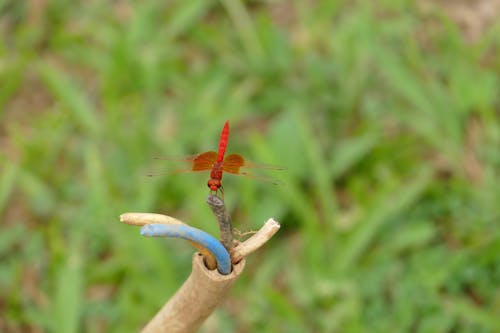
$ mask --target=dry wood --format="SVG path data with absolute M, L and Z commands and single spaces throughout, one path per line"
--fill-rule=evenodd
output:
M 245 257 L 264 245 L 280 228 L 280 224 L 271 218 L 265 223 L 261 229 L 250 238 L 234 247 L 231 252 L 232 272 L 228 275 L 222 275 L 216 269 L 208 270 L 206 260 L 203 264 L 203 258 L 213 258 L 215 268 L 215 260 L 209 251 L 202 247 L 208 254 L 197 253 L 193 256 L 192 265 L 192 273 L 182 286 L 144 328 L 141 333 L 186 333 L 195 332 L 205 320 L 223 300 L 231 287 L 242 272 L 245 265 Z M 169 216 L 149 213 L 125 213 L 120 216 L 120 221 L 127 224 L 141 226 L 153 223 L 176 224 L 185 224 L 182 222 Z M 193 242 L 196 247 L 200 246 Z
M 229 251 L 231 251 L 233 247 L 233 233 L 231 219 L 230 215 L 227 211 L 223 200 L 215 195 L 209 195 L 206 201 L 209 206 L 214 214 L 217 220 L 219 225 L 220 235 L 220 240 L 224 247 Z
M 192 266 L 192 273 L 181 287 L 146 326 L 141 332 L 144 333 L 188 333 L 195 332 L 204 321 L 223 300 L 234 283 L 243 270 L 245 265 L 245 260 L 241 260 L 238 264 L 234 265 L 232 272 L 228 275 L 221 275 L 216 270 L 212 271 L 208 270 L 203 263 L 203 257 L 198 253 L 193 255 Z
M 174 224 L 185 225 L 185 223 L 175 218 L 166 215 L 153 213 L 140 213 L 133 212 L 129 213 L 125 213 L 120 215 L 120 221 L 129 225 L 142 226 L 148 224 L 162 223 L 163 224 Z
M 245 241 L 237 245 L 231 252 L 231 260 L 233 264 L 238 262 L 262 246 L 279 230 L 280 226 L 278 222 L 271 218 L 263 225 L 263 226 L 260 230 L 251 237 Z

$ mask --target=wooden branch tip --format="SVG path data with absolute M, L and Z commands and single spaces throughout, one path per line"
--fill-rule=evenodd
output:
M 230 216 L 226 209 L 223 199 L 222 199 L 215 195 L 212 194 L 208 196 L 206 201 L 213 213 L 217 220 L 219 225 L 220 235 L 220 240 L 224 247 L 230 252 L 233 247 L 233 230 Z
M 122 222 L 129 225 L 142 226 L 149 224 L 161 223 L 162 224 L 172 224 L 185 225 L 187 224 L 173 217 L 161 214 L 151 213 L 143 213 L 131 212 L 129 213 L 125 213 L 120 215 L 120 222 Z
M 233 264 L 237 263 L 250 254 L 254 252 L 265 244 L 280 228 L 280 224 L 272 218 L 269 218 L 266 222 L 257 233 L 245 241 L 237 245 L 231 252 L 231 260 Z

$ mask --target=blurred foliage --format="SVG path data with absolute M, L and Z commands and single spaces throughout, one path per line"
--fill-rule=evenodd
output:
M 206 323 L 201 332 L 498 332 L 500 307 L 500 94 L 500 26 L 493 26 L 477 41 L 465 42 L 457 26 L 439 10 L 423 12 L 416 2 L 399 0 L 369 1 L 152 1 L 0 1 L 0 230 L 0 332 L 128 332 L 138 330 L 176 290 L 189 273 L 192 248 L 181 241 L 142 239 L 137 229 L 117 223 L 119 214 L 129 211 L 166 212 L 214 234 L 218 231 L 205 200 L 207 175 L 192 174 L 147 178 L 147 172 L 169 170 L 169 164 L 152 160 L 154 156 L 179 156 L 214 149 L 224 120 L 229 119 L 233 128 L 228 151 L 239 152 L 256 162 L 284 165 L 289 170 L 275 175 L 284 185 L 276 186 L 238 177 L 225 176 L 225 196 L 239 231 L 255 230 L 271 215 L 282 223 L 282 230 L 260 253 L 249 258 L 247 269 L 226 302 Z

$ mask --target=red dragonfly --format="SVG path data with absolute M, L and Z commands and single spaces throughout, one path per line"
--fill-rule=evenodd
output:
M 187 172 L 210 171 L 210 178 L 207 183 L 210 193 L 215 194 L 219 191 L 223 194 L 222 178 L 224 172 L 236 175 L 242 175 L 264 181 L 270 181 L 277 184 L 273 179 L 255 176 L 241 169 L 252 168 L 260 168 L 272 170 L 285 170 L 282 167 L 269 165 L 261 165 L 248 162 L 245 158 L 238 154 L 229 154 L 224 159 L 229 137 L 229 122 L 226 121 L 221 133 L 218 148 L 218 152 L 210 151 L 187 157 L 178 159 L 172 158 L 158 158 L 161 159 L 183 161 L 191 164 L 190 169 L 180 169 L 171 173 Z

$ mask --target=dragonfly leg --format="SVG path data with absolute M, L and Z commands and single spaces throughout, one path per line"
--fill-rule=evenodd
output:
M 222 184 L 220 188 L 219 189 L 219 190 L 221 194 L 222 199 L 224 202 L 224 190 Z
M 219 190 L 213 191 L 215 190 L 210 190 L 209 193 L 209 195 L 213 195 L 219 197 L 219 193 L 220 193 L 220 197 L 221 197 L 223 201 L 224 197 L 224 192 L 222 188 L 217 189 Z

